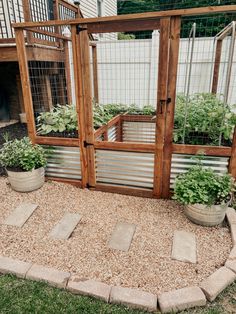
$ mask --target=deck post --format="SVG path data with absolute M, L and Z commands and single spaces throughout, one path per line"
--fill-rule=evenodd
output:
M 162 198 L 170 198 L 170 183 L 171 171 L 172 149 L 173 136 L 174 120 L 175 109 L 176 97 L 176 89 L 177 77 L 178 65 L 179 49 L 180 39 L 181 21 L 181 17 L 176 16 L 171 18 L 170 33 L 170 48 L 169 61 L 168 84 L 168 97 L 167 95 L 168 100 L 166 117 L 165 136 L 164 152 L 163 169 L 163 185 Z
M 156 125 L 155 146 L 154 169 L 154 176 L 153 195 L 158 198 L 162 198 L 162 193 L 163 169 L 164 152 L 165 132 L 166 114 L 168 102 L 168 79 L 169 57 L 169 49 L 170 45 L 169 41 L 170 31 L 170 17 L 160 19 L 160 31 L 159 54 L 158 77 L 158 92 L 157 96 Z
M 94 99 L 96 103 L 99 103 L 99 96 L 98 79 L 98 71 L 97 54 L 97 47 L 96 45 L 92 45 L 92 51 L 93 69 L 93 83 L 94 95 Z
M 21 80 L 23 99 L 27 122 L 28 134 L 33 144 L 35 142 L 36 130 L 35 123 L 33 106 L 30 80 L 29 76 L 28 63 L 26 50 L 24 38 L 24 30 L 22 29 L 16 29 L 15 32 L 16 43 L 17 49 L 17 53 L 19 65 Z

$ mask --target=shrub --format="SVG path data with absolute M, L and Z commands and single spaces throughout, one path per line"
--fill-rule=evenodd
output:
M 226 203 L 231 200 L 235 187 L 235 183 L 233 178 L 229 174 L 219 175 L 215 173 L 212 169 L 208 168 L 204 168 L 200 161 L 198 164 L 193 166 L 185 173 L 178 176 L 175 181 L 174 188 L 174 199 L 185 205 L 189 204 L 193 204 L 216 205 Z
M 3 146 L 0 150 L 0 164 L 4 167 L 19 171 L 31 171 L 31 170 L 46 166 L 46 157 L 44 149 L 41 146 L 32 144 L 29 138 L 25 137 L 20 140 L 16 139 L 12 141 L 6 141 Z

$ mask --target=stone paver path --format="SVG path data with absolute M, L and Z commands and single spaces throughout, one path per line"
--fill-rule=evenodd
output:
M 66 213 L 56 226 L 53 229 L 50 234 L 50 237 L 57 239 L 65 240 L 69 238 L 73 231 L 74 230 L 81 219 L 81 215 L 80 214 L 72 213 Z
M 124 223 L 117 223 L 110 239 L 108 246 L 112 249 L 114 249 L 124 251 L 128 251 L 130 247 L 133 236 L 135 232 L 136 227 L 134 224 Z
M 23 203 L 17 207 L 6 219 L 3 223 L 3 224 L 13 226 L 19 227 L 23 227 L 23 226 L 33 213 L 38 206 L 39 205 L 27 203 Z
M 182 231 L 176 231 L 174 232 L 174 236 L 172 248 L 172 259 L 173 259 L 185 262 L 195 263 L 197 262 L 196 243 L 196 239 L 195 234 L 180 230 Z

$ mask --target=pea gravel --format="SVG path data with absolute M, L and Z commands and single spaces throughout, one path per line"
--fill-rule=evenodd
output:
M 230 252 L 231 246 L 230 232 L 226 226 L 222 227 L 207 228 L 195 225 L 188 221 L 183 214 L 183 208 L 173 201 L 148 199 L 79 189 L 70 185 L 48 181 L 40 190 L 25 194 L 12 191 L 3 176 L 0 180 L 0 224 L 4 221 L 13 209 L 23 202 L 30 202 L 40 205 L 22 228 L 0 225 L 0 255 L 6 256 L 72 272 L 82 278 L 96 279 L 109 284 L 141 289 L 154 293 L 158 293 L 197 284 L 224 264 Z M 197 250 L 198 264 L 191 264 L 171 260 L 171 249 L 174 230 L 183 230 L 195 233 L 197 242 Z M 107 245 L 116 222 L 128 222 L 137 226 L 136 231 L 129 252 L 123 252 L 110 249 Z M 54 240 L 49 237 L 49 233 L 66 212 L 82 214 L 82 219 L 70 238 L 66 240 Z

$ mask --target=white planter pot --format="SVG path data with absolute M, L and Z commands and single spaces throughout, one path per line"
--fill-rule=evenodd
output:
M 45 181 L 45 170 L 42 166 L 41 168 L 35 170 L 23 172 L 16 172 L 7 170 L 8 177 L 9 183 L 10 183 L 13 190 L 20 192 L 28 192 L 36 190 L 42 187 Z
M 221 205 L 215 205 L 208 207 L 207 205 L 197 204 L 193 204 L 189 205 L 185 205 L 185 213 L 188 218 L 193 222 L 200 225 L 205 226 L 214 226 L 219 224 L 222 223 L 225 217 L 226 212 L 227 208 L 227 204 Z

